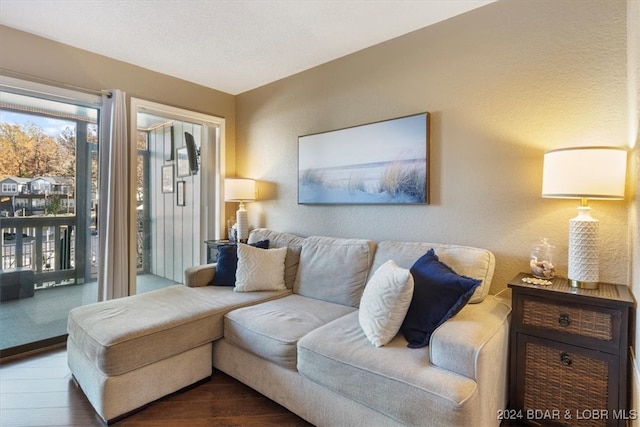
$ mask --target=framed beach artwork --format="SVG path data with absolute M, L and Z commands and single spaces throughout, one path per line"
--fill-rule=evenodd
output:
M 429 204 L 429 112 L 414 115 L 338 130 L 299 137 L 298 176 L 298 204 Z

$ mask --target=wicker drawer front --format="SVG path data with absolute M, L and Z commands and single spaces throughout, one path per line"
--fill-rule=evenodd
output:
M 522 321 L 523 325 L 527 326 L 543 328 L 605 341 L 610 341 L 614 340 L 613 320 L 614 314 L 608 312 L 593 310 L 586 307 L 574 307 L 547 302 L 541 299 L 531 299 L 527 298 L 523 300 Z
M 555 348 L 547 346 L 542 343 L 526 342 L 524 350 L 524 397 L 523 401 L 525 410 L 559 410 L 562 415 L 562 419 L 554 421 L 569 426 L 589 426 L 598 427 L 607 425 L 607 421 L 600 419 L 583 419 L 577 420 L 577 415 L 586 409 L 596 409 L 607 408 L 609 395 L 608 384 L 610 366 L 606 360 L 602 360 L 583 354 L 575 352 L 573 347 Z M 571 417 L 564 417 L 568 410 Z

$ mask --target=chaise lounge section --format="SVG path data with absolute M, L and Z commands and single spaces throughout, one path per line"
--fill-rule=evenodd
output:
M 223 315 L 236 308 L 288 295 L 290 291 L 281 291 L 246 293 L 234 293 L 231 288 L 209 287 L 192 288 L 181 285 L 175 285 L 160 290 L 129 297 L 78 307 L 71 311 L 68 320 L 68 335 L 67 346 L 68 364 L 74 377 L 97 412 L 108 423 L 114 422 L 131 412 L 155 400 L 210 377 L 212 373 L 212 341 L 219 339 L 223 332 Z
M 495 263 L 493 255 L 487 250 L 454 245 L 348 239 L 317 236 L 304 237 L 260 228 L 251 233 L 249 243 L 269 241 L 268 249 L 238 250 L 238 275 L 244 278 L 253 252 L 262 257 L 279 249 L 287 252 L 280 273 L 282 289 L 241 292 L 241 286 L 213 286 L 217 264 L 192 267 L 185 272 L 185 284 L 128 298 L 77 308 L 69 316 L 69 366 L 80 385 L 98 413 L 109 422 L 158 398 L 211 376 L 211 365 L 241 381 L 317 426 L 357 425 L 498 426 L 497 411 L 507 406 L 507 359 L 510 299 L 488 294 Z M 401 332 L 384 345 L 375 346 L 362 328 L 360 306 L 365 286 L 371 286 L 377 271 L 391 260 L 401 269 L 409 269 L 432 248 L 440 261 L 462 276 L 475 279 L 479 285 L 471 290 L 469 303 L 458 308 L 457 314 L 437 326 L 424 347 L 412 348 Z M 258 257 L 252 265 L 265 268 Z M 168 369 L 177 378 L 165 378 Z

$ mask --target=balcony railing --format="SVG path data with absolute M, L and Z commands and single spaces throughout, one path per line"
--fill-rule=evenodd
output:
M 34 271 L 36 289 L 73 283 L 81 283 L 97 279 L 98 236 L 96 231 L 82 233 L 78 227 L 76 216 L 50 216 L 0 217 L 0 270 L 6 270 L 25 267 Z M 137 235 L 137 248 L 136 265 L 138 273 L 149 272 L 149 267 L 144 264 L 144 238 L 143 221 L 140 219 Z
M 71 283 L 81 283 L 95 276 L 95 269 L 90 266 L 95 263 L 97 252 L 97 235 L 91 235 L 89 239 L 79 238 L 88 234 L 79 232 L 76 216 L 43 216 L 34 217 L 0 218 L 1 243 L 0 250 L 1 269 L 5 270 L 20 267 L 26 267 L 34 270 L 36 289 L 45 287 Z

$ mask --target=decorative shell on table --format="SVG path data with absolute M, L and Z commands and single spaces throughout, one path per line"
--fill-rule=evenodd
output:
M 542 279 L 551 279 L 555 277 L 555 267 L 552 261 L 555 247 L 550 242 L 547 237 L 540 239 L 539 243 L 535 245 L 530 258 L 530 269 L 534 277 Z
M 548 286 L 552 284 L 552 282 L 548 280 L 540 279 L 533 277 L 524 277 L 523 279 L 522 277 L 522 282 L 530 284 L 537 285 Z
M 545 279 L 550 279 L 555 277 L 555 266 L 551 262 L 546 260 L 538 261 L 534 259 L 531 259 L 530 264 L 531 271 L 534 276 L 538 278 Z

